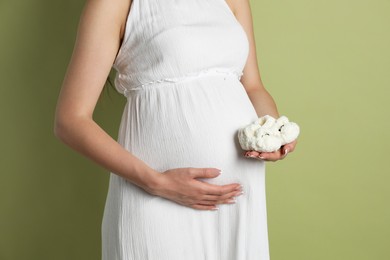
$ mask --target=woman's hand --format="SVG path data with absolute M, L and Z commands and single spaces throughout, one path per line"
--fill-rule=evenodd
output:
M 195 179 L 198 178 L 212 178 L 216 177 L 220 174 L 220 170 L 213 168 L 175 168 L 163 172 L 157 186 L 156 186 L 147 190 L 151 194 L 166 198 L 182 205 L 196 209 L 205 210 L 213 210 L 218 209 L 215 204 L 230 204 L 235 203 L 234 197 L 238 196 L 242 194 L 242 188 L 240 184 L 236 183 L 224 185 L 215 185 Z
M 297 140 L 294 140 L 293 142 L 283 145 L 281 148 L 274 152 L 260 152 L 252 150 L 250 151 L 245 151 L 244 156 L 248 157 L 249 158 L 253 158 L 261 160 L 270 161 L 275 161 L 284 159 L 287 155 L 289 153 L 294 151 L 296 146 Z

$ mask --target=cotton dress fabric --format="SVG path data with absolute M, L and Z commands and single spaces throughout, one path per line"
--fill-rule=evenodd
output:
M 221 169 L 222 173 L 216 178 L 198 180 L 220 185 L 238 183 L 243 184 L 244 194 L 237 197 L 237 204 L 219 204 L 219 210 L 199 210 L 184 206 L 167 199 L 149 194 L 141 188 L 111 171 L 102 224 L 102 260 L 269 260 L 269 253 L 265 188 L 265 165 L 262 161 L 245 158 L 237 137 L 237 130 L 257 119 L 257 114 L 240 80 L 249 52 L 249 44 L 245 32 L 224 0 L 133 0 L 127 20 L 124 39 L 113 66 L 118 72 L 115 81 L 116 90 L 128 99 L 123 111 L 117 142 L 128 151 L 161 174 L 168 169 L 187 167 L 205 168 L 209 167 Z

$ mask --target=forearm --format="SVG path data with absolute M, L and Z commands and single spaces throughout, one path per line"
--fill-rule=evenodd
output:
M 66 123 L 56 123 L 55 130 L 55 134 L 59 139 L 72 148 L 95 162 L 106 169 L 118 175 L 123 177 L 144 189 L 154 188 L 157 184 L 160 173 L 151 168 L 142 161 L 133 155 L 125 149 L 111 137 L 97 124 L 92 119 L 84 118 L 70 120 Z
M 275 117 L 273 118 L 278 118 L 279 116 L 278 110 L 273 98 L 272 97 L 265 88 L 257 88 L 246 92 L 248 96 L 252 103 L 255 109 L 258 116 L 259 117 L 266 115 L 269 115 Z

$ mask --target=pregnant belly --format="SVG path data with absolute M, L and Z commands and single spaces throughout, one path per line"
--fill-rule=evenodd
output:
M 211 183 L 224 184 L 234 181 L 246 182 L 245 172 L 262 167 L 261 162 L 245 158 L 237 138 L 238 129 L 250 123 L 258 117 L 241 83 L 236 79 L 231 79 L 218 76 L 213 77 L 206 77 L 187 82 L 152 87 L 135 92 L 129 97 L 122 119 L 119 137 L 119 141 L 128 150 L 155 170 L 162 172 L 171 168 L 189 167 L 204 168 L 209 167 L 222 169 L 223 173 L 216 178 L 205 180 Z

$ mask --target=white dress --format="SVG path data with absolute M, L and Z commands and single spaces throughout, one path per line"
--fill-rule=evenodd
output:
M 265 188 L 265 162 L 244 157 L 237 138 L 238 129 L 257 119 L 257 114 L 240 80 L 249 53 L 249 45 L 245 32 L 224 0 L 133 0 L 126 24 L 125 37 L 113 67 L 119 72 L 115 81 L 116 89 L 127 98 L 120 125 L 118 141 L 124 148 L 159 172 L 174 168 L 187 167 L 211 167 L 221 169 L 223 173 L 215 178 L 202 180 L 215 184 L 221 185 L 235 182 L 243 184 L 244 194 L 237 197 L 237 204 L 219 204 L 219 210 L 197 210 L 158 196 L 154 196 L 116 174 L 110 172 L 110 180 L 102 224 L 102 260 L 268 260 L 269 255 Z

